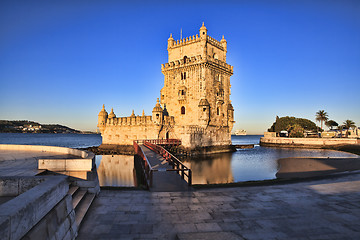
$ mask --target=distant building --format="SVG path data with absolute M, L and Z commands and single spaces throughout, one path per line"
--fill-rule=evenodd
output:
M 160 98 L 153 109 L 151 116 L 145 116 L 144 111 L 142 116 L 135 116 L 134 111 L 130 117 L 117 117 L 112 109 L 109 115 L 104 106 L 98 116 L 98 126 L 103 138 L 103 144 L 131 145 L 134 139 L 181 139 L 184 147 L 190 149 L 199 147 L 231 145 L 231 133 L 234 122 L 234 110 L 230 100 L 230 77 L 233 73 L 233 67 L 226 63 L 227 43 L 223 36 L 220 42 L 209 36 L 206 28 L 203 24 L 199 31 L 199 35 L 189 37 L 175 41 L 171 34 L 168 40 L 168 63 L 162 64 L 162 72 L 164 76 L 164 86 L 161 90 Z

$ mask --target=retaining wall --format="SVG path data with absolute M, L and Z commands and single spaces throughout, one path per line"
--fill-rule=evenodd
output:
M 342 138 L 333 138 L 329 139 L 319 138 L 296 138 L 274 137 L 262 137 L 260 140 L 260 145 L 263 146 L 268 146 L 289 147 L 307 147 L 320 148 L 326 146 L 344 145 L 349 144 L 360 144 L 360 140 L 356 139 Z

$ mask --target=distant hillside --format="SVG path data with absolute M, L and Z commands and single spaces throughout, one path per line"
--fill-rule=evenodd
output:
M 82 132 L 62 125 L 56 124 L 41 124 L 37 122 L 30 121 L 24 120 L 16 121 L 0 120 L 0 132 L 3 133 L 80 133 Z

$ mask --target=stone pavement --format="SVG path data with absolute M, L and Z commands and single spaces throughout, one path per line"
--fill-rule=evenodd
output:
M 203 189 L 186 192 L 152 192 L 137 190 L 103 190 L 95 200 L 88 213 L 80 230 L 78 239 L 221 239 L 222 234 L 230 237 L 226 239 L 360 239 L 360 172 L 349 175 L 340 175 L 336 177 L 314 181 L 309 181 L 280 185 Z

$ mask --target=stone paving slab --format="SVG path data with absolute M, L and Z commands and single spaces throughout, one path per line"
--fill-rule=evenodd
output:
M 225 188 L 200 189 L 188 192 L 152 192 L 137 190 L 102 190 L 92 205 L 79 233 L 78 239 L 214 239 L 223 234 L 230 233 L 233 239 L 360 239 L 360 173 L 342 176 L 338 176 L 328 179 L 279 185 Z

